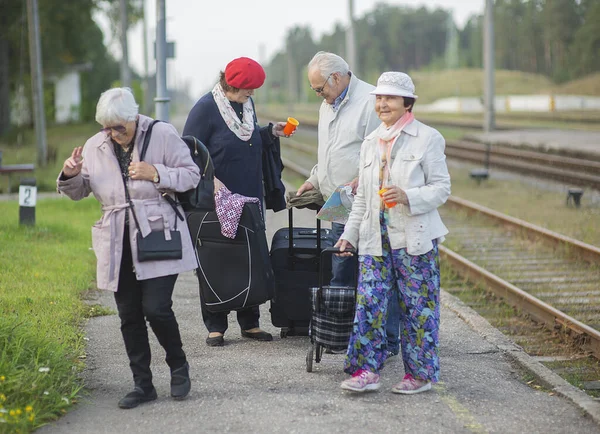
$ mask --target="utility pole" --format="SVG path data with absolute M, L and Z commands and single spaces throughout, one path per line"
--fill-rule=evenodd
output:
M 264 83 L 267 85 L 263 86 L 257 94 L 257 98 L 256 99 L 259 104 L 263 104 L 268 101 L 268 83 Z M 260 43 L 258 47 L 259 63 L 264 67 L 266 63 L 266 48 L 264 43 Z
M 167 70 L 166 66 L 167 54 L 166 29 L 166 13 L 165 0 L 157 0 L 156 7 L 157 18 L 156 35 L 156 82 L 157 90 L 155 100 L 155 118 L 161 120 L 169 122 L 169 105 L 170 99 L 167 92 L 167 81 L 166 76 Z
M 146 10 L 145 5 L 146 1 L 142 0 L 143 26 L 143 45 L 144 55 L 143 53 L 144 71 L 143 89 L 144 93 L 144 114 L 149 115 L 152 109 L 150 101 L 150 92 L 149 71 L 148 50 L 147 23 Z
M 293 113 L 294 109 L 294 103 L 297 99 L 297 82 L 295 64 L 292 52 L 291 33 L 288 37 L 287 46 L 287 54 L 288 84 L 288 113 Z
M 349 22 L 348 27 L 346 31 L 346 59 L 349 65 L 351 70 L 356 74 L 358 74 L 358 69 L 356 47 L 355 35 L 354 28 L 354 0 L 348 0 L 348 4 Z
M 43 74 L 39 32 L 39 26 L 38 5 L 37 0 L 27 0 L 28 23 L 29 37 L 29 44 L 31 71 L 31 82 L 34 110 L 34 121 L 38 152 L 38 156 L 37 161 L 39 166 L 45 166 L 47 162 L 47 153 L 46 130 L 43 94 Z
M 127 0 L 120 0 L 120 14 L 121 46 L 122 52 L 120 78 L 122 87 L 131 87 L 131 72 L 129 67 L 128 48 L 127 37 L 128 23 Z
M 484 114 L 484 132 L 489 133 L 495 129 L 495 60 L 494 37 L 494 15 L 493 10 L 494 4 L 493 0 L 486 0 L 484 24 Z

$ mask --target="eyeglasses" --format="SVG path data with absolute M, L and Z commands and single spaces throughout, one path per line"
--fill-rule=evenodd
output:
M 111 130 L 121 135 L 125 134 L 127 130 L 125 126 L 119 125 L 115 126 L 111 126 L 100 129 L 102 130 L 100 131 L 108 134 Z
M 322 86 L 318 88 L 314 88 L 311 86 L 310 86 L 313 91 L 318 94 L 321 94 L 323 91 L 328 82 L 329 78 L 335 73 L 331 73 L 326 79 Z

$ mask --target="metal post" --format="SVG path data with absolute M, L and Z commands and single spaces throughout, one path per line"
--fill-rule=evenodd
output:
M 261 89 L 257 93 L 255 98 L 257 103 L 261 104 L 265 103 L 268 99 L 268 83 L 265 83 Z M 259 62 L 264 68 L 266 64 L 266 48 L 264 43 L 260 43 L 258 47 L 259 58 Z
M 494 76 L 495 62 L 494 39 L 494 16 L 493 12 L 494 4 L 494 0 L 486 0 L 484 31 L 484 106 L 484 132 L 489 133 L 495 129 L 495 107 L 494 103 L 495 97 L 495 87 Z
M 144 98 L 144 114 L 150 115 L 151 108 L 150 97 L 150 87 L 149 72 L 148 49 L 147 26 L 146 15 L 145 0 L 143 0 L 142 4 L 143 20 L 142 18 L 143 26 L 143 47 L 144 53 L 143 57 L 144 65 L 144 78 L 143 82 Z
M 349 22 L 348 27 L 346 31 L 346 60 L 349 65 L 351 70 L 356 74 L 358 74 L 358 69 L 356 48 L 354 26 L 354 4 L 353 0 L 348 0 L 348 4 Z
M 31 72 L 31 82 L 34 110 L 34 123 L 35 127 L 38 152 L 38 165 L 45 166 L 47 161 L 47 154 L 46 131 L 44 103 L 42 59 L 41 54 L 39 34 L 39 26 L 38 5 L 37 0 L 27 0 L 28 23 Z
M 156 77 L 157 89 L 155 101 L 155 106 L 156 118 L 168 122 L 169 120 L 169 103 L 170 99 L 167 92 L 166 67 L 167 46 L 166 41 L 166 13 L 165 0 L 157 0 L 157 4 L 156 8 L 157 14 L 156 39 Z
M 292 35 L 288 36 L 287 49 L 288 88 L 288 102 L 287 107 L 288 113 L 292 113 L 294 110 L 294 103 L 297 99 L 297 95 L 296 91 L 297 87 L 296 73 L 295 64 L 292 51 L 291 36 Z
M 127 34 L 128 28 L 128 23 L 127 0 L 120 0 L 120 16 L 121 46 L 122 52 L 120 78 L 122 87 L 131 87 L 131 72 L 129 66 L 129 64 Z

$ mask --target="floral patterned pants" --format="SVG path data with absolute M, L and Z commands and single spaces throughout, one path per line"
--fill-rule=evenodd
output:
M 415 378 L 435 382 L 439 381 L 439 340 L 438 336 L 440 319 L 439 297 L 440 289 L 439 255 L 436 241 L 432 250 L 422 255 L 413 256 L 408 254 L 405 248 L 391 250 L 387 228 L 388 214 L 382 211 L 380 218 L 383 248 L 383 256 L 359 255 L 359 277 L 357 291 L 357 304 L 353 329 L 345 360 L 344 371 L 350 374 L 363 369 L 379 374 L 385 360 L 387 343 L 385 332 L 388 300 L 395 291 L 399 291 L 400 309 L 400 331 L 401 349 L 405 372 L 411 374 Z

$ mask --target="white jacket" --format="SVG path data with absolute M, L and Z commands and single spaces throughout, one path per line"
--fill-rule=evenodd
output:
M 406 206 L 399 204 L 389 210 L 389 219 L 388 232 L 392 249 L 406 248 L 409 255 L 419 255 L 429 252 L 433 247 L 432 240 L 443 241 L 448 231 L 442 222 L 437 208 L 445 203 L 450 194 L 450 176 L 446 165 L 444 152 L 445 140 L 438 131 L 415 120 L 411 124 L 407 125 L 392 147 L 399 148 L 390 169 L 390 183 L 399 187 L 405 191 L 410 205 Z M 380 164 L 376 131 L 366 138 L 361 147 L 359 185 L 350 216 L 341 239 L 345 239 L 358 249 L 361 255 L 382 256 L 382 243 L 379 216 L 380 212 L 379 179 Z
M 326 198 L 330 196 L 337 187 L 348 183 L 358 176 L 358 166 L 361 145 L 363 141 L 380 123 L 374 109 L 375 96 L 369 94 L 375 87 L 361 80 L 353 74 L 350 80 L 348 91 L 336 112 L 324 100 L 320 107 L 318 127 L 318 159 L 308 180 L 314 187 L 319 189 Z

